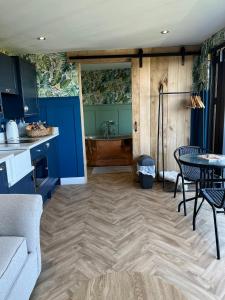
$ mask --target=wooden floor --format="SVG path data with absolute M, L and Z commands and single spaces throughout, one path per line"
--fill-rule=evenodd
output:
M 216 257 L 212 214 L 206 204 L 197 219 L 197 230 L 193 233 L 191 224 L 192 220 L 192 202 L 188 206 L 188 216 L 186 217 L 177 212 L 177 204 L 181 196 L 174 200 L 171 193 L 162 192 L 161 186 L 155 186 L 153 190 L 142 190 L 132 179 L 132 174 L 124 173 L 116 174 L 91 175 L 88 185 L 74 186 L 63 186 L 58 188 L 51 201 L 45 206 L 42 221 L 41 235 L 43 270 L 33 294 L 30 300 L 71 300 L 87 281 L 106 273 L 128 271 L 157 276 L 177 289 L 188 299 L 199 299 L 208 300 L 225 299 L 225 236 L 224 215 L 218 215 L 222 258 L 219 262 Z

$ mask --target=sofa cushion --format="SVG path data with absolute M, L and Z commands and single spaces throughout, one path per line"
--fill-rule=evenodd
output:
M 7 236 L 0 236 L 0 299 L 5 299 L 22 269 L 26 261 L 28 254 L 26 242 L 25 238 L 21 237 Z

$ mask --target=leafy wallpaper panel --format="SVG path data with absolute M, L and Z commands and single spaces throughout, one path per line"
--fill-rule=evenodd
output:
M 210 51 L 213 47 L 217 46 L 225 41 L 225 28 L 223 28 L 208 39 L 202 44 L 201 51 L 201 55 L 195 59 L 193 70 L 193 80 L 194 90 L 199 91 L 200 91 L 207 88 L 208 84 L 208 55 Z
M 31 54 L 19 55 L 36 65 L 37 77 L 38 97 L 46 97 L 69 96 L 79 96 L 79 87 L 78 72 L 76 66 L 76 64 L 72 64 L 67 61 L 66 53 L 53 53 L 49 54 Z M 0 48 L 0 52 L 10 55 L 18 55 L 9 50 L 1 49 Z
M 53 53 L 51 54 L 29 54 L 22 56 L 27 60 L 36 65 L 38 93 L 39 97 L 46 97 L 69 96 L 79 96 L 79 89 L 78 72 L 75 64 L 72 64 L 67 61 L 66 53 Z
M 122 104 L 131 103 L 131 69 L 114 69 L 110 70 L 83 71 L 82 72 L 82 88 L 83 100 L 84 104 L 88 105 L 99 104 Z

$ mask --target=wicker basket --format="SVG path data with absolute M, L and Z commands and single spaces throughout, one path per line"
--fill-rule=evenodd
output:
M 52 127 L 48 127 L 44 129 L 38 129 L 34 130 L 28 129 L 26 127 L 26 132 L 27 136 L 32 137 L 41 137 L 46 136 L 52 134 Z

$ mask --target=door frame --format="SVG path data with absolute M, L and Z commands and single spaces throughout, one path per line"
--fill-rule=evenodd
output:
M 76 62 L 77 66 L 79 82 L 79 90 L 80 108 L 81 120 L 82 136 L 83 150 L 84 170 L 85 182 L 86 184 L 88 179 L 87 176 L 87 168 L 86 147 L 85 138 L 84 117 L 83 102 L 82 87 L 81 68 L 82 64 L 89 64 L 108 63 L 113 63 L 130 62 L 131 64 L 131 78 L 132 98 L 132 136 L 133 154 L 133 158 L 135 158 L 137 146 L 135 145 L 134 147 L 134 132 L 136 137 L 138 132 L 136 132 L 134 130 L 134 124 L 133 117 L 134 119 L 133 92 L 133 86 L 132 79 L 133 69 L 134 65 L 133 60 L 125 58 L 123 59 L 120 58 L 118 62 L 118 59 L 107 59 L 97 59 L 86 62 Z

